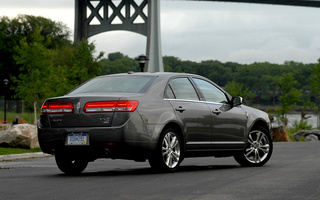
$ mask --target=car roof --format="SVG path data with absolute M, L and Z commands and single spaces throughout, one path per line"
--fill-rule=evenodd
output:
M 202 76 L 194 74 L 186 73 L 168 72 L 135 72 L 129 71 L 131 72 L 124 73 L 112 74 L 100 76 L 98 77 L 113 76 L 130 76 L 134 75 L 135 76 L 151 76 L 164 77 L 181 76 L 195 76 L 202 77 Z M 203 78 L 205 78 L 204 76 Z

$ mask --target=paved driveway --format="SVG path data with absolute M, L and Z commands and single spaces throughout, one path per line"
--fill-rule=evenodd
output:
M 185 159 L 177 173 L 161 174 L 156 174 L 151 171 L 148 163 L 138 163 L 131 161 L 103 159 L 90 163 L 84 173 L 78 176 L 67 176 L 60 172 L 56 165 L 53 157 L 12 161 L 8 162 L 0 162 L 0 199 L 129 199 L 185 199 L 242 200 L 320 200 L 320 142 L 292 142 L 290 143 L 274 143 L 274 153 L 270 161 L 265 166 L 256 168 L 247 168 L 241 167 L 231 158 L 195 158 Z

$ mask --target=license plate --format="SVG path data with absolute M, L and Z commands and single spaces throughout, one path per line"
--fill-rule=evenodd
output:
M 89 145 L 88 134 L 82 133 L 74 133 L 72 134 L 68 134 L 67 139 L 67 145 Z

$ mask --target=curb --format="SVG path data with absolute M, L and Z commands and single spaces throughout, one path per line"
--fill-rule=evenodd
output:
M 42 152 L 38 152 L 34 153 L 28 153 L 18 154 L 2 155 L 0 157 L 0 162 L 7 161 L 11 161 L 25 159 L 43 158 L 47 157 L 49 157 L 53 156 L 49 154 L 45 154 Z

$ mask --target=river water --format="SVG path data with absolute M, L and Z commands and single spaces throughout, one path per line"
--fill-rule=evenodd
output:
M 307 119 L 308 123 L 309 124 L 310 124 L 315 128 L 319 127 L 320 124 L 319 123 L 318 114 L 307 114 L 306 117 L 310 117 L 309 116 L 311 117 Z M 299 114 L 287 114 L 286 116 L 288 119 L 288 127 L 293 127 L 294 122 L 297 121 L 299 124 L 301 117 L 301 115 Z

